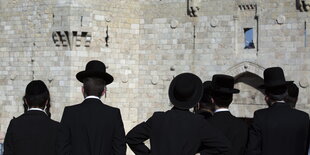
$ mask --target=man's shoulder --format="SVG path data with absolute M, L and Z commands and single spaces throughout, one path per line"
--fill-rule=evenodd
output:
M 108 111 L 113 112 L 120 112 L 120 109 L 116 107 L 111 106 L 103 103 L 99 100 L 98 104 L 95 104 L 95 106 L 90 105 L 92 104 L 87 103 L 83 103 L 83 102 L 79 104 L 67 106 L 65 107 L 64 111 L 68 113 L 69 111 L 69 113 L 77 111 L 79 111 L 86 108 L 86 109 L 88 108 L 92 109 Z
M 271 109 L 268 108 L 262 108 L 264 109 L 259 109 L 254 112 L 254 115 L 262 115 L 266 113 Z
M 29 123 L 32 124 L 38 121 L 39 120 L 40 121 L 41 125 L 45 126 L 58 128 L 60 125 L 60 123 L 48 117 L 43 115 L 37 115 L 35 116 L 37 117 L 29 117 L 29 115 L 25 114 L 25 113 L 16 118 L 13 118 L 10 123 L 11 126 L 14 127 L 18 128 L 22 128 L 26 126 L 29 126 Z M 38 116 L 40 117 L 38 120 Z
M 308 113 L 305 112 L 297 109 L 292 109 L 293 112 L 297 114 L 295 115 L 299 115 L 301 117 L 305 117 L 303 118 L 309 119 L 309 117 Z
M 207 119 L 209 122 L 217 126 L 233 126 L 237 128 L 247 128 L 247 127 L 246 123 L 241 120 L 230 113 L 226 112 L 219 112 L 222 114 L 219 114 L 221 115 L 215 114 L 211 117 Z

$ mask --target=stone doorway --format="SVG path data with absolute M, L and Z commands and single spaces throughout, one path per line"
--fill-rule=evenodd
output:
M 264 100 L 264 91 L 260 89 L 259 90 L 259 86 L 263 84 L 263 79 L 259 76 L 253 73 L 247 71 L 245 72 L 240 74 L 236 76 L 235 77 L 235 88 L 239 89 L 241 93 L 234 95 L 234 99 L 233 102 L 230 107 L 231 112 L 237 117 L 241 118 L 247 122 L 251 122 L 251 118 L 253 118 L 254 111 L 267 107 Z

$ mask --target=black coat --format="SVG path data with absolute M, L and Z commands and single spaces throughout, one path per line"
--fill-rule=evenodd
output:
M 232 115 L 229 111 L 225 111 L 221 112 L 218 112 L 214 113 L 213 117 L 211 117 L 207 120 L 225 135 L 231 143 L 231 149 L 224 155 L 243 155 L 245 152 L 248 136 L 248 126 L 241 120 Z
M 5 137 L 4 144 L 4 155 L 56 155 L 56 141 L 57 133 L 59 129 L 59 123 L 50 119 L 44 112 L 35 110 L 31 110 L 26 112 L 17 118 L 11 120 Z
M 151 118 L 133 128 L 126 136 L 128 145 L 136 155 L 145 155 L 149 154 L 156 155 L 193 155 L 197 152 L 200 145 L 208 146 L 207 152 L 211 154 L 221 154 L 225 152 L 229 149 L 230 144 L 227 139 L 208 123 L 202 116 L 194 114 L 188 111 L 181 110 L 174 108 L 166 112 L 155 112 Z M 151 148 L 149 149 L 143 142 L 148 139 L 150 139 L 150 144 Z
M 207 119 L 213 116 L 214 115 L 210 112 L 202 110 L 200 110 L 196 113 L 200 115 L 201 115 L 206 119 Z
M 309 127 L 309 116 L 304 112 L 291 108 L 289 104 L 285 103 L 274 103 L 270 108 L 259 110 L 254 113 L 254 119 L 250 129 L 249 135 L 249 139 L 247 151 L 247 155 L 306 155 L 308 147 Z
M 125 155 L 126 153 L 125 133 L 121 116 L 119 109 L 111 107 L 102 103 L 99 99 L 94 99 L 90 98 L 85 100 L 80 104 L 72 106 L 66 107 L 63 114 L 61 122 L 62 127 L 59 135 L 58 148 L 58 154 L 61 155 Z

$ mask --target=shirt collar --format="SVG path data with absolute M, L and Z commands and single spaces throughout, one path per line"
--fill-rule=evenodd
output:
M 175 110 L 184 111 L 189 111 L 189 109 L 181 109 L 174 106 L 171 110 Z
M 220 108 L 216 110 L 215 109 L 215 113 L 220 112 L 229 111 L 229 109 L 225 108 Z
M 45 111 L 40 108 L 31 108 L 27 111 L 35 110 L 36 111 L 41 111 L 45 113 L 46 115 L 47 113 Z
M 96 96 L 90 95 L 91 96 L 87 96 L 85 99 L 85 100 L 91 98 L 100 100 L 100 98 Z

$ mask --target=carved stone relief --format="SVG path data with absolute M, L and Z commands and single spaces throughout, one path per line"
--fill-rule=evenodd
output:
M 200 9 L 200 4 L 201 0 L 188 0 L 188 12 L 189 16 L 193 17 L 197 17 L 198 15 L 198 13 Z
M 256 8 L 256 4 L 254 3 L 250 3 L 252 4 L 238 4 L 239 10 L 243 11 L 248 10 L 255 10 Z
M 177 28 L 177 27 L 179 23 L 177 20 L 173 19 L 172 21 L 171 19 L 170 27 L 173 29 Z
M 219 22 L 217 18 L 212 18 L 210 22 L 211 27 L 216 27 L 217 26 Z
M 66 46 L 74 47 L 72 46 L 79 47 L 81 46 L 90 47 L 91 42 L 92 38 L 92 36 L 90 32 L 72 31 L 73 32 L 63 31 L 56 31 L 52 33 L 52 38 L 56 46 L 61 46 L 68 47 Z
M 286 17 L 282 15 L 278 16 L 276 20 L 279 25 L 284 24 L 286 20 Z
M 297 5 L 296 3 L 297 9 L 298 9 L 303 12 L 308 12 L 310 9 L 310 0 L 296 0 Z

